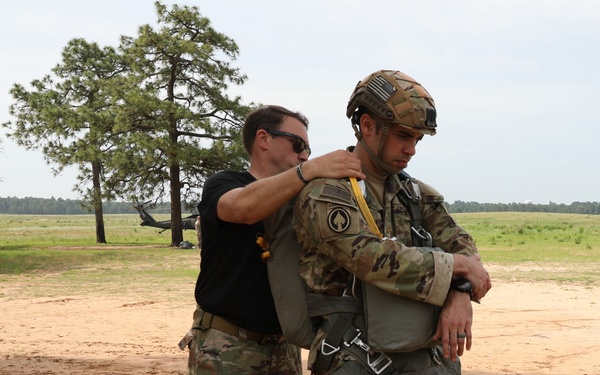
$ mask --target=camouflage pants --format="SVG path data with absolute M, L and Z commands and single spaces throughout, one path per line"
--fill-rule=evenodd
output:
M 252 341 L 242 341 L 237 337 L 211 328 L 207 329 L 194 328 L 191 332 L 191 340 L 188 345 L 189 350 L 188 369 L 190 375 L 221 375 L 225 374 L 240 375 L 302 375 L 300 349 L 286 342 L 275 344 L 262 344 Z M 192 327 L 198 327 L 197 321 Z

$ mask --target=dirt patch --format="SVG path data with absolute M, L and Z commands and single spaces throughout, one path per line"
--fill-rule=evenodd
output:
M 171 286 L 142 293 L 124 290 L 115 295 L 118 285 L 107 285 L 106 289 L 112 292 L 89 295 L 61 295 L 57 292 L 48 297 L 28 296 L 28 283 L 43 282 L 43 278 L 28 280 L 24 278 L 10 278 L 8 283 L 3 282 L 0 297 L 0 374 L 12 375 L 31 374 L 57 375 L 62 374 L 186 374 L 187 351 L 179 351 L 176 345 L 189 328 L 194 308 L 193 283 L 182 285 L 175 289 Z M 464 375 L 515 374 L 600 374 L 600 362 L 596 354 L 600 349 L 600 316 L 599 311 L 600 287 L 568 284 L 496 281 L 493 288 L 480 305 L 474 305 L 474 347 L 462 357 Z

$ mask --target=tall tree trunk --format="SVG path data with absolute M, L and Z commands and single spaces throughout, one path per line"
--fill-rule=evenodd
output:
M 92 206 L 94 210 L 95 215 L 96 233 L 96 243 L 107 243 L 105 234 L 105 230 L 103 218 L 103 210 L 101 189 L 100 178 L 101 164 L 98 160 L 92 163 L 92 180 L 93 184 L 92 199 Z
M 171 246 L 178 246 L 183 240 L 182 215 L 181 204 L 181 194 L 180 171 L 179 165 L 172 165 L 170 168 L 170 179 L 171 221 L 171 233 L 172 237 L 171 242 Z

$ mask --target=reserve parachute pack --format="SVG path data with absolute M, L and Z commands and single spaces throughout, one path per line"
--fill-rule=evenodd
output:
M 270 286 L 282 331 L 288 342 L 297 346 L 308 349 L 315 337 L 320 321 L 318 317 L 309 318 L 307 302 L 307 287 L 300 274 L 299 264 L 300 260 L 300 247 L 292 225 L 293 213 L 293 200 L 279 210 L 263 220 L 271 257 L 267 263 Z
M 342 312 L 354 314 L 362 311 L 362 302 L 353 298 L 329 296 L 308 292 L 306 284 L 300 273 L 300 247 L 292 224 L 294 199 L 263 221 L 271 255 L 267 265 L 270 286 L 282 331 L 288 342 L 304 349 L 309 349 L 323 321 L 323 317 L 333 313 Z
M 282 331 L 288 342 L 308 350 L 315 339 L 319 327 L 323 326 L 327 334 L 322 352 L 326 352 L 328 347 L 349 351 L 356 347 L 363 351 L 371 345 L 372 348 L 384 352 L 412 351 L 419 348 L 435 346 L 431 339 L 436 328 L 438 313 L 437 307 L 393 295 L 356 279 L 360 291 L 356 298 L 326 296 L 308 292 L 306 284 L 300 275 L 300 247 L 292 225 L 294 201 L 289 201 L 286 205 L 263 221 L 272 257 L 267 264 L 270 285 Z M 345 332 L 333 335 L 334 319 L 343 316 L 360 316 L 368 328 L 362 337 L 365 342 L 357 340 L 358 345 L 345 346 L 339 342 L 330 342 L 330 336 L 343 336 Z M 431 246 L 429 234 L 422 229 L 420 223 L 420 212 L 415 202 L 418 197 L 407 197 L 403 202 L 410 212 L 413 223 L 413 243 L 425 247 L 422 251 L 435 251 Z M 377 374 L 382 367 L 390 364 L 388 357 L 382 366 L 380 362 L 362 363 Z M 403 172 L 399 176 L 403 182 L 412 181 L 414 191 L 419 191 L 415 181 Z M 391 329 L 397 333 L 390 336 Z M 416 242 L 421 237 L 425 240 Z

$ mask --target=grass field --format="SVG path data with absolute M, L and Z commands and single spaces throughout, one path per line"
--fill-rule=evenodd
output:
M 99 290 L 117 294 L 125 291 L 151 295 L 156 288 L 175 288 L 182 283 L 195 282 L 199 267 L 199 254 L 197 249 L 187 250 L 169 247 L 171 233 L 157 228 L 139 226 L 139 215 L 105 215 L 106 244 L 96 244 L 94 215 L 50 215 L 46 216 L 14 215 L 0 215 L 0 284 L 4 286 L 0 292 L 0 297 L 5 297 L 11 281 L 20 282 L 30 280 L 28 290 L 33 296 L 52 295 L 54 289 L 71 288 L 70 294 L 81 295 Z M 187 229 L 184 233 L 184 239 L 196 244 L 195 232 Z M 167 215 L 154 215 L 157 220 L 168 219 Z M 106 290 L 106 285 L 118 285 L 111 290 Z
M 132 290 L 151 290 L 155 287 L 173 286 L 194 281 L 198 274 L 199 250 L 187 250 L 170 247 L 170 231 L 160 232 L 159 228 L 139 227 L 139 216 L 132 215 L 105 215 L 105 227 L 108 244 L 95 244 L 94 216 L 90 215 L 43 216 L 23 215 L 0 215 L 0 283 L 5 285 L 16 277 L 45 282 L 33 282 L 31 288 L 39 288 L 39 294 L 47 293 L 55 286 L 73 285 L 74 293 L 83 293 L 103 287 L 105 281 L 116 281 Z M 528 280 L 537 281 L 547 280 L 595 284 L 600 283 L 600 216 L 541 213 L 469 213 L 454 215 L 458 222 L 473 235 L 484 261 L 492 270 L 492 279 Z M 195 244 L 195 232 L 184 230 L 184 239 Z M 0 298 L 6 293 L 3 287 Z M 156 219 L 167 219 L 166 215 Z
M 537 281 L 548 280 L 572 282 L 595 283 L 600 282 L 600 215 L 559 214 L 549 213 L 527 213 L 508 212 L 504 213 L 467 213 L 454 215 L 457 221 L 474 236 L 484 262 L 496 266 L 494 277 L 518 280 L 533 280 Z

